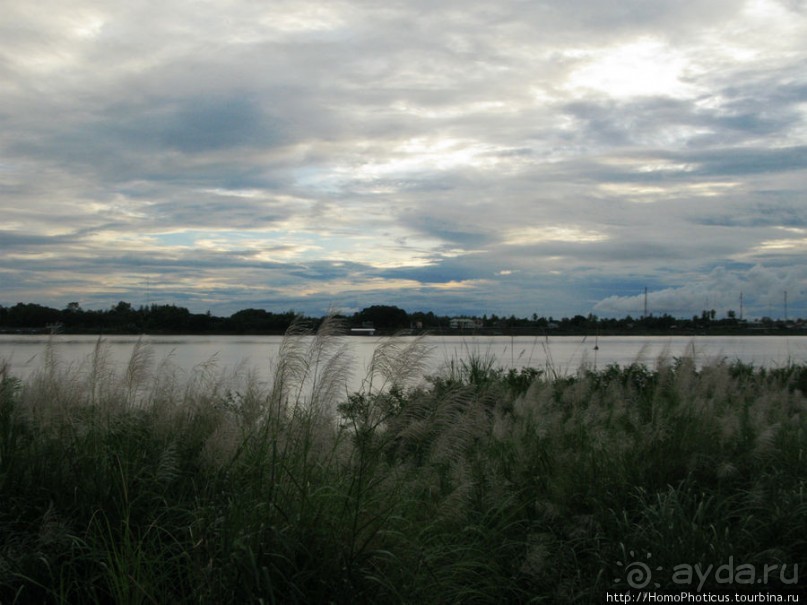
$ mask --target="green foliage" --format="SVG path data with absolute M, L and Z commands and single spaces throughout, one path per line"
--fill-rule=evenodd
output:
M 626 590 L 625 565 L 647 552 L 666 571 L 681 563 L 719 566 L 729 560 L 755 565 L 800 563 L 807 559 L 807 405 L 803 366 L 766 369 L 719 363 L 697 369 L 691 359 L 660 360 L 654 369 L 637 364 L 563 376 L 537 370 L 503 370 L 483 354 L 449 365 L 443 373 L 422 380 L 422 342 L 390 339 L 379 346 L 360 392 L 344 394 L 349 361 L 341 336 L 341 322 L 328 317 L 313 334 L 305 322 L 293 322 L 275 364 L 273 383 L 264 386 L 248 376 L 218 374 L 210 364 L 183 378 L 164 365 L 155 369 L 143 344 L 135 346 L 129 364 L 118 373 L 106 365 L 101 342 L 87 374 L 61 368 L 52 355 L 39 374 L 22 383 L 0 370 L 0 603 L 236 603 L 601 603 L 605 590 Z M 790 584 L 771 582 L 773 590 L 790 589 Z M 702 588 L 721 588 L 712 577 Z
M 383 305 L 373 305 L 359 312 L 354 315 L 354 321 L 360 324 L 367 322 L 378 329 L 393 331 L 403 329 L 409 327 L 409 320 L 407 312 L 395 306 Z

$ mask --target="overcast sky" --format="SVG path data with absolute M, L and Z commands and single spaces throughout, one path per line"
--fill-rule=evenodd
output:
M 447 314 L 547 316 L 642 314 L 646 286 L 650 312 L 686 317 L 714 308 L 721 317 L 744 297 L 744 316 L 783 316 L 786 291 L 790 316 L 807 316 L 807 8 L 805 0 L 619 0 L 538 1 L 202 0 L 2 0 L 0 38 L 0 305 L 33 302 L 62 308 L 74 300 L 87 309 L 108 307 L 123 299 L 134 304 L 171 303 L 224 316 L 247 307 L 321 314 L 331 306 L 348 313 L 377 303 Z

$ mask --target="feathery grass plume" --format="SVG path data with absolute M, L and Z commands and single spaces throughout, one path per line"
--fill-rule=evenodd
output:
M 720 480 L 728 480 L 736 477 L 739 473 L 737 466 L 733 463 L 729 461 L 725 460 L 720 462 L 715 473 L 716 478 Z
M 189 376 L 186 381 L 181 401 L 183 405 L 191 410 L 218 406 L 225 396 L 230 378 L 227 373 L 218 366 L 217 354 L 213 354 L 206 360 L 196 365 L 192 368 Z
M 46 343 L 42 357 L 42 362 L 31 374 L 25 384 L 23 395 L 29 404 L 22 406 L 32 419 L 41 420 L 44 426 L 46 420 L 53 417 L 55 408 L 59 405 L 63 389 L 58 386 L 64 386 L 67 380 L 60 380 L 61 376 L 56 376 L 59 371 L 59 366 L 53 342 L 52 335 Z
M 432 463 L 449 464 L 468 455 L 468 450 L 475 442 L 489 432 L 491 422 L 483 402 L 470 396 L 458 393 L 456 399 L 446 405 L 440 405 L 432 419 L 435 426 L 435 432 L 430 451 L 430 459 Z
M 374 440 L 373 447 L 380 447 L 382 442 L 391 444 L 406 421 L 401 416 L 413 401 L 420 401 L 413 391 L 407 391 L 418 380 L 422 378 L 425 360 L 431 349 L 424 345 L 421 337 L 405 340 L 395 336 L 382 340 L 376 347 L 358 392 L 348 395 L 347 400 L 337 405 L 337 410 L 342 419 L 342 426 L 351 430 L 359 448 L 368 446 Z
M 140 392 L 145 386 L 145 382 L 150 378 L 153 361 L 153 350 L 147 342 L 144 342 L 142 336 L 135 342 L 126 367 L 124 378 L 124 383 L 126 391 L 126 405 L 131 406 L 139 403 L 138 398 Z
M 433 347 L 426 345 L 423 336 L 418 336 L 410 339 L 398 336 L 383 339 L 375 348 L 362 387 L 368 394 L 377 393 L 387 390 L 403 390 L 422 378 Z
M 332 311 L 323 319 L 310 344 L 307 357 L 307 378 L 310 384 L 308 401 L 310 405 L 319 407 L 320 411 L 330 414 L 334 411 L 338 399 L 346 395 L 348 382 L 352 371 L 353 360 L 344 337 L 346 331 L 344 322 Z
M 103 391 L 104 387 L 108 387 L 110 380 L 110 375 L 113 371 L 109 362 L 109 350 L 106 342 L 99 336 L 96 340 L 93 350 L 89 357 L 89 366 L 86 373 L 87 388 L 89 392 L 89 404 L 94 405 L 104 398 L 108 394 Z
M 0 358 L 0 463 L 2 463 L 2 452 L 7 446 L 12 436 L 14 426 L 18 419 L 19 410 L 18 405 L 18 399 L 23 385 L 22 381 L 11 375 L 9 369 L 9 365 L 6 359 Z
M 73 364 L 63 364 L 56 350 L 53 335 L 48 338 L 43 356 L 43 363 L 25 381 L 22 392 L 22 404 L 21 408 L 26 416 L 40 425 L 43 429 L 62 430 L 69 426 L 72 430 L 75 413 L 83 407 L 89 398 L 86 392 L 80 368 Z
M 519 572 L 529 577 L 540 578 L 546 571 L 548 566 L 552 566 L 551 557 L 551 551 L 552 535 L 545 533 L 535 533 L 527 536 L 527 541 L 528 545 L 526 554 L 519 567 Z
M 309 469 L 309 455 L 332 455 L 338 444 L 338 436 L 334 430 L 333 418 L 340 397 L 346 394 L 352 359 L 342 337 L 344 333 L 342 322 L 331 314 L 322 321 L 315 335 L 308 324 L 299 319 L 294 321 L 283 338 L 274 369 L 274 377 L 268 398 L 269 408 L 263 427 L 277 438 L 282 451 L 300 451 L 302 456 L 300 460 L 303 469 Z
M 186 393 L 189 404 L 184 406 L 194 411 L 196 418 L 188 420 L 200 427 L 206 426 L 202 458 L 214 468 L 225 467 L 239 452 L 248 438 L 259 430 L 262 414 L 265 409 L 268 395 L 256 372 L 252 369 L 237 367 L 229 373 L 223 372 L 215 377 L 215 387 L 211 389 L 200 382 L 198 388 L 199 393 Z
M 55 346 L 54 335 L 50 334 L 47 340 L 43 352 L 43 363 L 41 368 L 45 373 L 45 375 L 55 378 L 60 365 L 60 360 Z
M 179 457 L 176 442 L 169 442 L 162 450 L 159 457 L 155 473 L 155 479 L 157 483 L 167 486 L 179 477 Z
M 234 403 L 233 390 L 239 391 L 244 380 L 242 368 L 238 367 L 229 370 L 218 367 L 217 355 L 213 355 L 205 361 L 193 367 L 181 388 L 174 403 L 162 403 L 151 406 L 151 414 L 156 423 L 169 429 L 164 431 L 157 427 L 162 440 L 169 444 L 176 441 L 178 447 L 198 458 L 197 462 L 214 472 L 226 465 L 238 451 L 244 438 L 244 429 L 240 416 L 241 412 Z
M 272 407 L 271 414 L 277 417 L 284 417 L 287 411 L 294 409 L 300 402 L 304 382 L 308 371 L 307 354 L 307 341 L 311 336 L 311 326 L 300 316 L 296 316 L 286 331 L 281 342 L 277 356 L 274 362 L 270 401 Z
M 228 390 L 226 400 L 237 418 L 242 431 L 247 431 L 255 427 L 259 422 L 266 407 L 267 392 L 264 385 L 260 379 L 256 369 L 251 368 L 237 374 L 242 378 L 237 386 L 233 386 Z
M 156 428 L 170 431 L 182 421 L 178 419 L 189 396 L 189 390 L 188 386 L 192 379 L 190 375 L 174 364 L 173 352 L 156 362 L 150 383 L 150 390 L 147 397 L 148 409 Z
M 292 322 L 283 337 L 274 367 L 270 403 L 281 417 L 288 411 L 293 412 L 300 408 L 304 408 L 313 403 L 314 397 L 322 386 L 320 374 L 326 372 L 327 368 L 318 367 L 324 361 L 327 365 L 328 354 L 335 338 L 340 332 L 339 321 L 334 317 L 327 317 L 320 327 L 320 334 L 315 334 L 309 322 L 298 316 Z M 324 378 L 326 382 L 334 377 L 327 374 Z
M 410 396 L 395 419 L 390 419 L 389 425 L 399 455 L 409 462 L 418 465 L 429 463 L 448 464 L 452 461 L 452 454 L 456 454 L 462 446 L 463 441 L 461 437 L 464 431 L 463 412 L 474 403 L 474 391 L 459 385 L 446 385 L 437 379 L 434 389 L 430 392 L 417 392 Z
M 453 459 L 439 459 L 444 466 L 441 473 L 441 489 L 443 497 L 437 510 L 437 515 L 441 521 L 462 525 L 467 519 L 469 511 L 469 501 L 473 488 L 470 470 L 468 463 L 464 456 L 458 456 Z

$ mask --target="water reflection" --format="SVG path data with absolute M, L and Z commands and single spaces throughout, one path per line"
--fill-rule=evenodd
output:
M 807 336 L 744 336 L 650 337 L 644 336 L 570 337 L 504 337 L 427 336 L 422 339 L 430 352 L 423 360 L 426 374 L 439 373 L 446 365 L 475 357 L 493 361 L 494 366 L 506 368 L 536 367 L 562 374 L 574 373 L 581 367 L 601 368 L 611 364 L 625 365 L 637 362 L 653 367 L 660 358 L 693 356 L 697 364 L 722 359 L 737 360 L 759 366 L 781 366 L 790 363 L 807 363 Z M 269 381 L 283 338 L 278 336 L 106 336 L 100 339 L 111 368 L 124 369 L 137 343 L 142 340 L 149 348 L 155 369 L 168 364 L 177 371 L 189 374 L 202 367 L 223 372 L 254 372 L 259 379 Z M 100 340 L 97 336 L 85 335 L 28 336 L 0 335 L 0 359 L 8 363 L 11 374 L 24 378 L 43 366 L 47 349 L 61 368 L 76 370 L 86 369 Z M 346 336 L 341 338 L 350 357 L 348 384 L 351 388 L 359 388 L 368 371 L 374 350 L 385 340 L 378 337 Z M 405 342 L 415 337 L 401 337 Z

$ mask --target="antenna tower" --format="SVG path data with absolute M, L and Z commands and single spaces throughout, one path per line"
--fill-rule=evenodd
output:
M 648 317 L 648 298 L 647 287 L 645 287 L 644 290 L 644 312 L 643 317 Z

